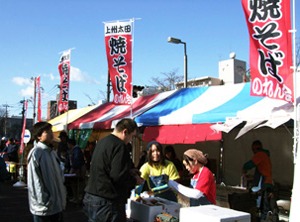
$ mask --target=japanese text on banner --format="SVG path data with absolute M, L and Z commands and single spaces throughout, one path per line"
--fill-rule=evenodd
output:
M 291 36 L 289 32 L 291 28 L 290 1 L 276 0 L 242 0 L 243 7 L 247 22 L 250 40 L 250 58 L 251 82 L 251 96 L 266 96 L 271 98 L 284 100 L 288 102 L 293 102 L 293 72 L 291 68 L 293 63 L 292 58 L 292 47 Z
M 70 50 L 65 52 L 64 52 L 62 56 L 61 57 L 60 62 L 58 67 L 60 75 L 61 81 L 60 97 L 59 101 L 58 110 L 60 112 L 64 111 L 68 111 L 69 92 L 69 87 L 70 69 Z
M 105 39 L 106 51 L 110 76 L 111 81 L 114 95 L 113 103 L 119 105 L 131 105 L 132 81 L 132 34 L 131 36 L 132 28 L 132 22 L 130 21 L 128 22 L 105 23 Z

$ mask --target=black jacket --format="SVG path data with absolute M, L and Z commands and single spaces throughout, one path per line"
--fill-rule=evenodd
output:
M 126 203 L 130 193 L 130 190 L 134 188 L 136 183 L 136 179 L 130 175 L 130 170 L 132 166 L 132 161 L 131 161 L 129 152 L 125 144 L 119 138 L 112 134 L 110 134 L 99 142 L 94 150 L 90 168 L 90 176 L 85 191 L 90 194 L 94 195 L 120 203 Z
M 13 143 L 12 144 L 8 144 L 4 149 L 2 152 L 7 152 L 7 155 L 9 159 L 9 161 L 15 162 L 19 162 L 18 153 L 19 146 L 17 144 Z

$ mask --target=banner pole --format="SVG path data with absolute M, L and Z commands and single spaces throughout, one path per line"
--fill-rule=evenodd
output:
M 134 74 L 133 69 L 133 60 L 134 62 L 133 58 L 135 57 L 133 57 L 134 53 L 133 55 L 134 49 L 134 30 L 135 20 L 140 20 L 140 18 L 133 18 L 131 19 L 132 25 L 132 39 L 131 37 L 132 45 L 132 59 L 131 63 L 132 67 L 132 75 L 131 79 L 132 77 L 131 86 L 131 102 L 130 117 L 133 118 L 132 113 L 133 105 L 132 101 L 133 97 L 132 98 L 133 92 L 133 72 Z
M 296 66 L 296 38 L 295 19 L 295 0 L 293 0 L 293 28 L 290 32 L 292 33 L 293 37 L 293 67 L 290 67 L 293 69 L 294 87 L 294 128 L 294 151 L 293 149 L 294 157 L 294 163 L 295 163 L 297 156 L 298 135 L 298 122 L 297 103 L 297 85 Z
M 293 149 L 294 161 L 294 176 L 292 192 L 291 201 L 291 205 L 290 212 L 289 221 L 297 221 L 299 218 L 299 214 L 297 210 L 298 207 L 300 203 L 300 192 L 299 188 L 300 180 L 300 167 L 299 158 L 297 157 L 298 141 L 298 116 L 297 95 L 297 90 L 296 61 L 296 36 L 295 15 L 295 0 L 293 0 L 293 29 L 291 30 L 293 37 L 293 65 L 294 89 L 294 145 Z
M 132 117 L 133 101 L 132 102 L 133 98 L 133 59 L 134 43 L 134 19 L 135 18 L 131 19 L 132 25 L 132 36 L 131 40 L 132 44 L 130 45 L 132 45 L 131 50 L 131 56 L 132 54 L 131 61 L 132 72 L 131 75 L 131 102 L 130 107 L 131 105 L 130 114 L 131 119 Z
M 69 53 L 70 59 L 69 57 L 70 65 L 69 80 L 69 86 L 68 93 L 69 99 L 68 97 L 67 112 L 66 119 L 65 130 L 67 133 L 68 134 L 67 128 L 68 120 L 69 108 L 70 94 L 70 83 L 71 77 L 70 79 L 71 69 L 71 50 L 73 49 L 69 49 Z

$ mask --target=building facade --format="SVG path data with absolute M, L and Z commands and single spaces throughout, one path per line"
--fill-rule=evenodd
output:
M 11 117 L 3 117 L 2 121 L 1 122 L 1 132 L 0 137 L 6 137 L 7 139 L 11 137 L 19 141 L 21 140 L 21 136 L 23 127 L 23 118 L 20 116 L 13 116 Z M 32 128 L 33 120 L 34 119 L 27 118 L 26 121 L 26 129 L 30 129 Z

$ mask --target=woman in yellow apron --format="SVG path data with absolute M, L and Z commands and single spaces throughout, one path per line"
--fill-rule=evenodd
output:
M 149 194 L 169 200 L 177 202 L 177 198 L 174 192 L 170 188 L 169 190 L 168 183 L 170 179 L 175 181 L 179 179 L 179 175 L 175 166 L 171 161 L 165 160 L 163 153 L 163 147 L 158 141 L 153 141 L 148 144 L 147 149 L 147 162 L 140 168 L 141 176 L 146 182 L 149 190 Z M 142 190 L 140 186 L 138 190 Z

